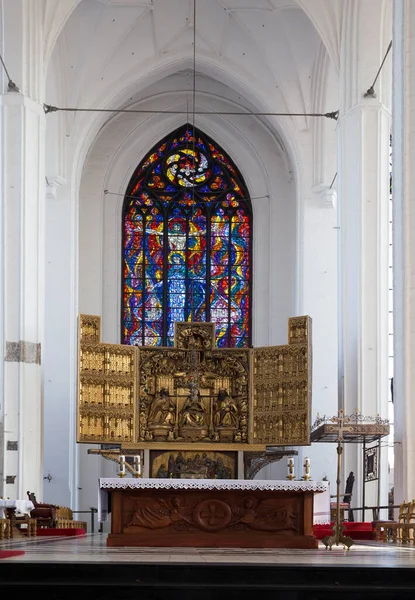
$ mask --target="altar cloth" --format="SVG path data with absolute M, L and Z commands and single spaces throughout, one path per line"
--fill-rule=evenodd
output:
M 0 518 L 4 518 L 5 513 L 5 509 L 10 508 L 15 508 L 17 514 L 23 514 L 30 515 L 30 512 L 35 508 L 33 503 L 28 500 L 20 500 L 0 499 Z
M 329 482 L 325 481 L 281 480 L 247 480 L 195 479 L 129 478 L 99 478 L 98 508 L 98 522 L 104 522 L 108 520 L 108 494 L 105 490 L 124 489 L 169 489 L 210 490 L 283 491 L 303 491 L 321 493 L 329 499 Z M 324 508 L 324 502 L 318 504 L 319 512 L 322 505 Z M 319 520 L 315 522 L 326 522 Z
M 330 505 L 331 501 L 330 490 L 330 486 L 329 482 L 323 482 L 328 484 L 325 491 L 314 496 L 313 517 L 313 525 L 323 525 L 330 524 Z

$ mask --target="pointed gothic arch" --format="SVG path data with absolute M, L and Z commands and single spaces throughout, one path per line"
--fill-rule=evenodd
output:
M 209 137 L 189 124 L 185 124 L 164 138 L 144 157 L 131 178 L 124 198 L 122 225 L 122 312 L 121 319 L 122 343 L 149 346 L 173 346 L 175 321 L 211 321 L 216 323 L 216 337 L 218 347 L 246 347 L 251 345 L 252 283 L 252 206 L 243 177 L 229 156 Z

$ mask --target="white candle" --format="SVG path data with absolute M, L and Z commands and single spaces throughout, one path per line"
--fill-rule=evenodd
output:
M 135 471 L 137 474 L 141 474 L 141 459 L 140 455 L 136 455 L 134 458 L 134 467 Z
M 125 474 L 125 455 L 120 455 L 120 473 Z

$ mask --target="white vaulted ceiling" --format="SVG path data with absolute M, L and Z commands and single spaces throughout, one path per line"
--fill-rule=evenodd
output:
M 127 88 L 131 97 L 157 79 L 167 65 L 176 65 L 169 73 L 193 67 L 193 0 L 80 0 L 66 0 L 56 3 L 45 0 L 45 28 L 50 30 L 46 39 L 52 44 L 57 22 L 65 22 L 54 50 L 59 56 L 58 64 L 61 78 L 65 83 L 64 101 L 66 106 L 83 107 L 97 107 L 125 104 L 130 98 L 120 99 L 120 95 Z M 303 0 L 198 0 L 196 14 L 196 68 L 199 80 L 213 64 L 216 74 L 221 73 L 221 83 L 241 81 L 265 101 L 269 112 L 310 112 L 315 110 L 313 81 L 316 69 L 326 49 L 316 28 L 301 6 Z M 339 0 L 330 0 L 332 8 Z M 55 11 L 60 4 L 60 15 Z M 296 122 L 301 128 L 306 123 Z M 326 106 L 327 111 L 336 107 Z

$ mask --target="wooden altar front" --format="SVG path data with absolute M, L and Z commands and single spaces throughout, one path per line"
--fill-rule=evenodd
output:
M 318 542 L 312 531 L 313 523 L 313 494 L 326 491 L 327 482 L 298 481 L 170 479 L 100 479 L 99 518 L 103 522 L 111 511 L 111 531 L 107 539 L 107 546 L 190 547 L 290 548 L 317 548 Z

